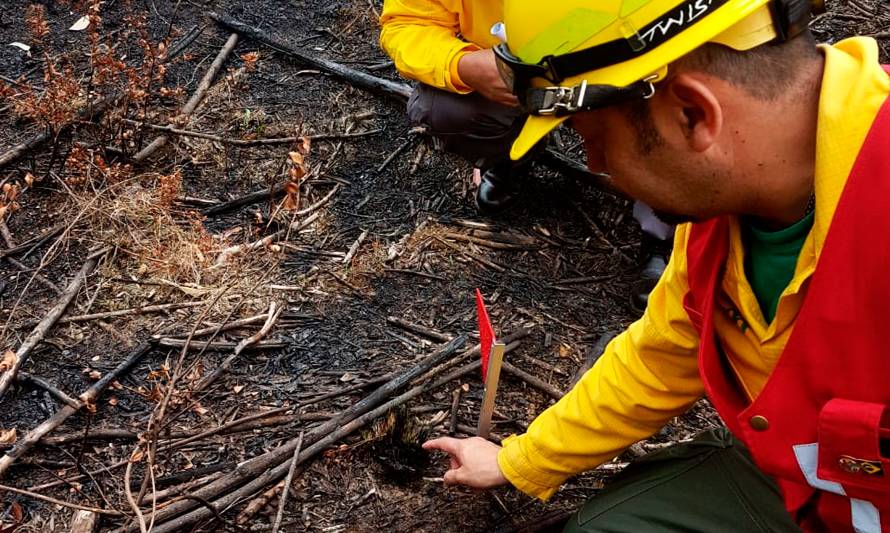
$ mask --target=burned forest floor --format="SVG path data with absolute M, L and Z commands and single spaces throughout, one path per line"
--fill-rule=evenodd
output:
M 640 269 L 640 234 L 628 201 L 602 190 L 600 182 L 578 170 L 585 158 L 578 138 L 567 128 L 555 133 L 549 149 L 571 161 L 535 164 L 516 207 L 497 217 L 480 216 L 473 207 L 472 170 L 406 121 L 404 81 L 377 45 L 380 0 L 6 1 L 0 14 L 0 188 L 0 531 L 70 531 L 75 520 L 95 520 L 100 531 L 268 531 L 280 519 L 279 531 L 539 531 L 593 494 L 631 459 L 721 423 L 705 401 L 598 470 L 572 479 L 546 505 L 509 488 L 483 492 L 443 486 L 447 458 L 417 451 L 426 436 L 474 434 L 483 391 L 478 362 L 475 289 L 484 295 L 495 330 L 509 345 L 492 427 L 493 440 L 521 432 L 597 358 L 605 340 L 638 318 L 631 304 Z M 858 34 L 877 37 L 886 63 L 890 49 L 890 10 L 883 0 L 832 1 L 811 26 L 823 43 Z M 221 16 L 257 29 L 268 39 L 392 83 L 369 89 L 219 23 Z

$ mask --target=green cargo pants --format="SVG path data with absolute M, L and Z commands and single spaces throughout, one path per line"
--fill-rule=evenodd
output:
M 703 432 L 692 441 L 652 453 L 632 463 L 599 494 L 586 502 L 569 520 L 564 529 L 564 533 L 623 533 L 675 531 L 711 533 L 720 532 L 781 532 L 800 531 L 786 510 L 776 484 L 756 467 L 745 447 L 724 428 Z

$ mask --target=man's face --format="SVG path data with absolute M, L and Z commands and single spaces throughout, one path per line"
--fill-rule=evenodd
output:
M 660 121 L 657 104 L 645 109 L 646 102 L 612 107 L 578 114 L 572 118 L 572 125 L 584 139 L 590 171 L 610 173 L 615 188 L 649 205 L 662 218 L 669 222 L 676 222 L 708 218 L 719 212 L 720 188 L 719 172 L 713 170 L 715 165 L 703 154 L 690 150 L 681 130 L 671 131 L 670 121 Z

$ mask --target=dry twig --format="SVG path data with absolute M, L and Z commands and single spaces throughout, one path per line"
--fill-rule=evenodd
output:
M 252 336 L 239 342 L 234 349 L 233 354 L 228 357 L 217 366 L 214 370 L 198 383 L 194 386 L 194 392 L 200 392 L 217 380 L 231 365 L 241 354 L 247 347 L 257 344 L 263 337 L 267 335 L 274 325 L 284 308 L 279 308 L 275 302 L 270 303 L 266 321 L 260 330 Z
M 117 379 L 126 372 L 150 350 L 150 344 L 144 343 L 129 354 L 115 369 L 105 375 L 78 397 L 79 407 L 65 405 L 52 416 L 32 430 L 16 444 L 16 446 L 0 458 L 0 478 L 15 461 L 34 446 L 41 438 L 60 425 L 69 417 L 76 412 L 86 406 L 92 406 L 99 395 L 111 382 Z
M 232 33 L 205 74 L 191 98 L 186 103 L 181 110 L 177 120 L 185 120 L 192 114 L 197 106 L 204 97 L 212 82 L 234 48 L 238 41 L 238 33 Z M 168 140 L 167 135 L 161 135 L 132 157 L 137 162 L 141 162 L 151 156 L 154 152 L 165 144 Z
M 12 367 L 0 374 L 0 400 L 2 400 L 21 367 L 29 356 L 31 351 L 45 336 L 56 323 L 84 284 L 88 275 L 94 270 L 99 260 L 99 255 L 95 254 L 86 261 L 65 290 L 56 304 L 42 320 L 35 327 L 16 352 Z

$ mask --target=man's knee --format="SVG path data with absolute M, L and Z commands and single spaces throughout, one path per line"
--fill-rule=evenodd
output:
M 409 120 L 414 124 L 426 126 L 431 134 L 440 136 L 459 135 L 471 137 L 492 138 L 508 135 L 521 114 L 519 110 L 489 101 L 475 93 L 461 95 L 419 84 L 409 98 L 407 112 Z

